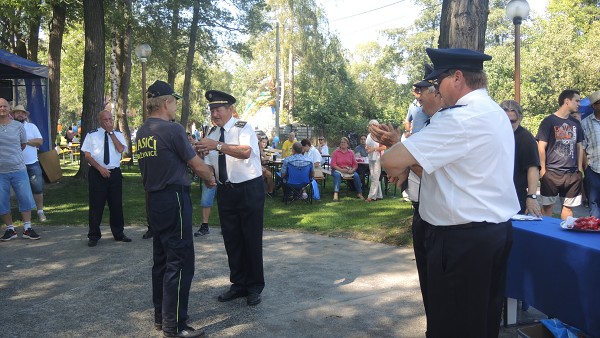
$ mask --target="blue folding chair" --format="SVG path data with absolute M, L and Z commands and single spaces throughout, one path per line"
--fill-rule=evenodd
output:
M 312 175 L 311 175 L 313 164 L 309 161 L 294 161 L 287 163 L 286 171 L 287 175 L 283 183 L 283 198 L 286 205 L 296 200 L 303 200 L 311 205 L 313 198 L 312 183 Z M 303 193 L 307 195 L 304 199 Z

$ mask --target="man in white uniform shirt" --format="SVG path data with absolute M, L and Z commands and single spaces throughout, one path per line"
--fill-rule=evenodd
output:
M 207 137 L 195 143 L 196 151 L 208 154 L 205 158 L 206 163 L 213 166 L 217 180 L 217 201 L 222 233 L 230 267 L 230 288 L 218 297 L 218 301 L 225 302 L 246 296 L 247 305 L 254 306 L 261 302 L 261 293 L 265 285 L 263 267 L 262 244 L 264 203 L 265 197 L 259 146 L 257 137 L 251 125 L 234 117 L 235 109 L 233 105 L 237 100 L 229 94 L 211 89 L 204 94 L 208 101 L 213 123 L 217 126 Z
M 102 218 L 105 204 L 108 203 L 110 215 L 109 222 L 114 239 L 123 242 L 131 242 L 131 239 L 124 234 L 124 220 L 122 202 L 122 175 L 120 167 L 121 154 L 127 149 L 126 142 L 121 132 L 113 130 L 113 118 L 111 112 L 107 110 L 102 110 L 97 117 L 99 128 L 91 131 L 86 135 L 81 148 L 90 167 L 88 174 L 89 198 L 89 219 L 88 246 L 95 247 L 101 236 L 100 225 Z
M 38 149 L 43 143 L 43 139 L 39 130 L 35 124 L 28 122 L 30 113 L 21 105 L 17 105 L 12 111 L 14 119 L 22 123 L 27 136 L 27 143 L 25 149 L 23 149 L 23 156 L 30 182 L 32 192 L 37 208 L 38 219 L 43 222 L 47 220 L 43 210 L 43 173 L 38 158 Z
M 427 267 L 428 299 L 427 330 L 431 337 L 498 337 L 508 257 L 512 243 L 512 225 L 509 218 L 520 210 L 512 179 L 514 160 L 514 139 L 511 126 L 503 110 L 487 95 L 487 76 L 483 71 L 483 62 L 492 58 L 488 55 L 467 49 L 428 49 L 427 53 L 434 65 L 434 71 L 424 80 L 431 80 L 440 93 L 446 107 L 432 116 L 430 125 L 401 143 L 395 145 L 382 156 L 382 165 L 392 177 L 406 177 L 410 166 L 418 164 L 423 167 L 419 213 L 426 225 L 433 227 L 427 242 Z

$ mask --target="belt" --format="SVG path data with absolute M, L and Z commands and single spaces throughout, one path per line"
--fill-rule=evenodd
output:
M 506 221 L 506 222 L 497 223 L 485 222 L 472 222 L 463 224 L 444 226 L 434 226 L 435 230 L 438 231 L 447 231 L 465 229 L 479 228 L 484 227 L 502 225 L 507 223 L 510 221 Z
M 257 177 L 257 178 L 242 182 L 238 183 L 235 183 L 227 182 L 223 184 L 219 184 L 219 186 L 226 188 L 234 189 L 243 187 L 258 180 L 262 181 L 262 176 Z
M 190 186 L 186 185 L 174 184 L 168 184 L 162 191 L 182 192 L 190 193 Z

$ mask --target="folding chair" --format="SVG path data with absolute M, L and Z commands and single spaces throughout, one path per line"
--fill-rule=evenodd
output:
M 313 166 L 312 162 L 308 161 L 295 161 L 293 162 L 287 163 L 287 170 L 286 168 L 287 175 L 283 183 L 283 200 L 286 205 L 296 200 L 303 200 L 311 205 L 313 198 L 311 170 Z M 308 195 L 305 199 L 303 195 L 303 192 Z

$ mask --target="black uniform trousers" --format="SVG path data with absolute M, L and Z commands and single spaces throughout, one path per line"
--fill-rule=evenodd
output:
M 153 303 L 155 311 L 155 323 L 162 323 L 164 332 L 178 332 L 185 328 L 188 317 L 188 303 L 190 286 L 194 275 L 195 263 L 192 222 L 192 205 L 189 186 L 173 185 L 157 192 L 149 192 L 148 197 L 148 218 L 154 234 L 153 239 L 153 256 L 152 279 Z
M 512 224 L 510 220 L 501 223 L 475 222 L 451 226 L 432 226 L 430 238 L 426 241 L 427 259 L 427 303 L 427 329 L 430 337 L 469 338 L 498 337 L 506 280 L 506 272 L 509 253 L 512 246 Z
M 104 178 L 96 168 L 90 167 L 88 174 L 89 200 L 89 211 L 88 215 L 89 227 L 88 238 L 91 240 L 99 240 L 101 237 L 100 225 L 102 220 L 105 204 L 108 203 L 110 215 L 109 224 L 114 238 L 118 240 L 123 237 L 124 223 L 122 196 L 122 174 L 120 168 L 110 169 L 111 173 L 109 178 Z
M 230 273 L 231 290 L 250 293 L 261 293 L 265 284 L 264 279 L 262 246 L 264 205 L 265 197 L 263 180 L 261 176 L 251 180 L 236 184 L 219 184 L 217 188 L 217 198 L 221 229 L 228 258 Z
M 419 202 L 412 202 L 414 213 L 413 214 L 412 227 L 413 246 L 416 264 L 425 311 L 426 319 L 428 312 L 428 301 L 427 278 L 427 242 L 431 235 L 432 227 L 421 219 L 418 208 L 419 208 Z M 426 337 L 429 337 L 428 331 L 426 331 Z

